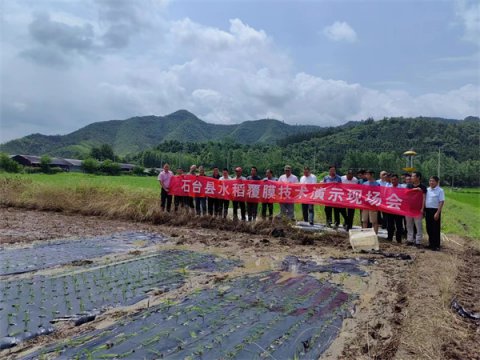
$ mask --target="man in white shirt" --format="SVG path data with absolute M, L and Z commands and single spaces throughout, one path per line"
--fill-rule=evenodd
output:
M 220 212 L 223 218 L 227 219 L 229 204 L 229 200 L 225 199 L 226 200 L 220 199 L 218 199 L 220 203 Z M 231 178 L 229 175 L 228 169 L 226 168 L 224 168 L 222 172 L 222 176 L 218 179 L 221 181 L 224 181 L 231 180 Z
M 302 204 L 302 207 L 303 219 L 306 223 L 308 221 L 310 225 L 314 226 L 314 205 L 312 204 Z M 317 179 L 315 175 L 311 174 L 309 167 L 304 167 L 304 174 L 300 179 L 300 183 L 303 184 L 313 184 L 317 183 Z
M 280 203 L 280 216 L 284 216 L 292 220 L 294 220 L 295 217 L 294 212 L 294 203 Z M 291 170 L 291 166 L 287 165 L 284 168 L 285 174 L 281 175 L 279 179 L 278 180 L 279 182 L 290 183 L 298 183 L 298 178 L 294 175 L 293 175 Z
M 343 184 L 358 184 L 358 179 L 355 177 L 352 169 L 349 169 L 346 174 L 346 175 L 341 176 L 341 180 Z M 346 215 L 347 213 L 346 222 L 346 229 L 347 231 L 353 228 L 353 224 L 355 209 L 353 208 L 347 208 Z

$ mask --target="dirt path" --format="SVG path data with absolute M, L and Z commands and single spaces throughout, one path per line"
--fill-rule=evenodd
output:
M 480 331 L 478 326 L 471 321 L 463 319 L 450 309 L 450 303 L 454 295 L 464 307 L 476 312 L 480 311 L 480 254 L 478 242 L 451 237 L 441 252 L 434 252 L 383 242 L 380 247 L 387 252 L 399 252 L 410 254 L 415 260 L 408 261 L 386 258 L 376 255 L 361 255 L 376 259 L 376 264 L 366 268 L 370 275 L 365 278 L 350 276 L 314 274 L 340 284 L 347 290 L 360 295 L 353 318 L 345 320 L 340 335 L 323 355 L 327 359 L 480 359 Z M 40 240 L 83 237 L 110 234 L 114 232 L 139 230 L 161 233 L 171 238 L 176 247 L 209 252 L 243 260 L 246 266 L 227 276 L 233 276 L 276 268 L 287 254 L 314 260 L 319 260 L 329 257 L 354 257 L 358 255 L 351 252 L 346 237 L 328 237 L 312 242 L 286 236 L 276 237 L 237 232 L 206 229 L 194 224 L 183 226 L 161 226 L 50 212 L 45 212 L 0 208 L 0 244 L 10 245 Z M 64 334 L 75 334 L 79 329 L 67 329 Z M 45 338 L 31 343 L 44 343 L 53 340 Z M 82 330 L 94 328 L 95 324 L 90 324 Z M 98 322 L 108 321 L 105 317 Z

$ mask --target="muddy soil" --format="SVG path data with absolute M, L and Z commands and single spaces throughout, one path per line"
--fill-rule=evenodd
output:
M 349 276 L 320 273 L 313 275 L 342 285 L 346 292 L 358 293 L 359 297 L 353 317 L 345 320 L 339 336 L 321 358 L 330 359 L 480 359 L 480 329 L 478 324 L 463 318 L 451 310 L 450 303 L 454 297 L 466 308 L 475 312 L 480 312 L 480 258 L 479 241 L 451 237 L 444 242 L 442 250 L 438 253 L 381 240 L 381 249 L 386 252 L 410 254 L 414 260 L 401 260 L 384 257 L 380 255 L 355 254 L 351 250 L 345 235 L 331 235 L 315 238 L 286 230 L 279 235 L 266 226 L 253 234 L 246 231 L 223 231 L 211 229 L 211 220 L 207 226 L 201 225 L 208 220 L 199 220 L 176 226 L 163 226 L 49 212 L 44 212 L 0 207 L 0 245 L 13 246 L 40 240 L 75 238 L 102 235 L 125 231 L 146 231 L 164 234 L 172 239 L 170 247 L 208 252 L 244 261 L 245 265 L 228 274 L 204 276 L 189 282 L 188 286 L 166 296 L 181 296 L 195 288 L 208 286 L 230 277 L 277 268 L 286 255 L 292 255 L 316 261 L 331 257 L 352 257 L 375 258 L 376 264 L 363 267 L 369 273 L 368 277 Z M 65 326 L 65 330 L 52 336 L 37 338 L 19 348 L 0 353 L 1 357 L 17 358 L 28 348 L 51 343 L 56 340 L 104 326 L 115 318 L 132 309 L 108 312 L 95 322 L 75 328 Z

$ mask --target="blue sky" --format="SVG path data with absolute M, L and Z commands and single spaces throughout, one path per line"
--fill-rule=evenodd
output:
M 227 124 L 268 117 L 291 123 L 315 124 L 322 126 L 338 125 L 350 120 L 396 116 L 436 116 L 459 119 L 480 113 L 480 1 L 435 1 L 219 1 L 105 0 L 3 0 L 1 4 L 2 20 L 1 53 L 0 142 L 38 132 L 45 134 L 66 134 L 92 122 L 146 115 L 165 115 L 179 109 L 190 110 L 205 121 Z

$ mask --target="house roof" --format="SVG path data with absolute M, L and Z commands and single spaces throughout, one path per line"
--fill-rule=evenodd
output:
M 82 160 L 74 159 L 63 159 L 72 165 L 75 166 L 81 166 L 83 162 Z
M 50 165 L 55 166 L 67 167 L 76 166 L 80 167 L 84 160 L 74 159 L 66 159 L 62 158 L 52 157 L 51 160 Z M 26 160 L 33 165 L 40 165 L 41 161 L 41 157 L 33 155 L 11 155 L 10 157 L 13 159 L 18 158 L 22 158 Z M 134 169 L 135 165 L 126 163 L 119 163 L 120 169 L 129 171 Z

